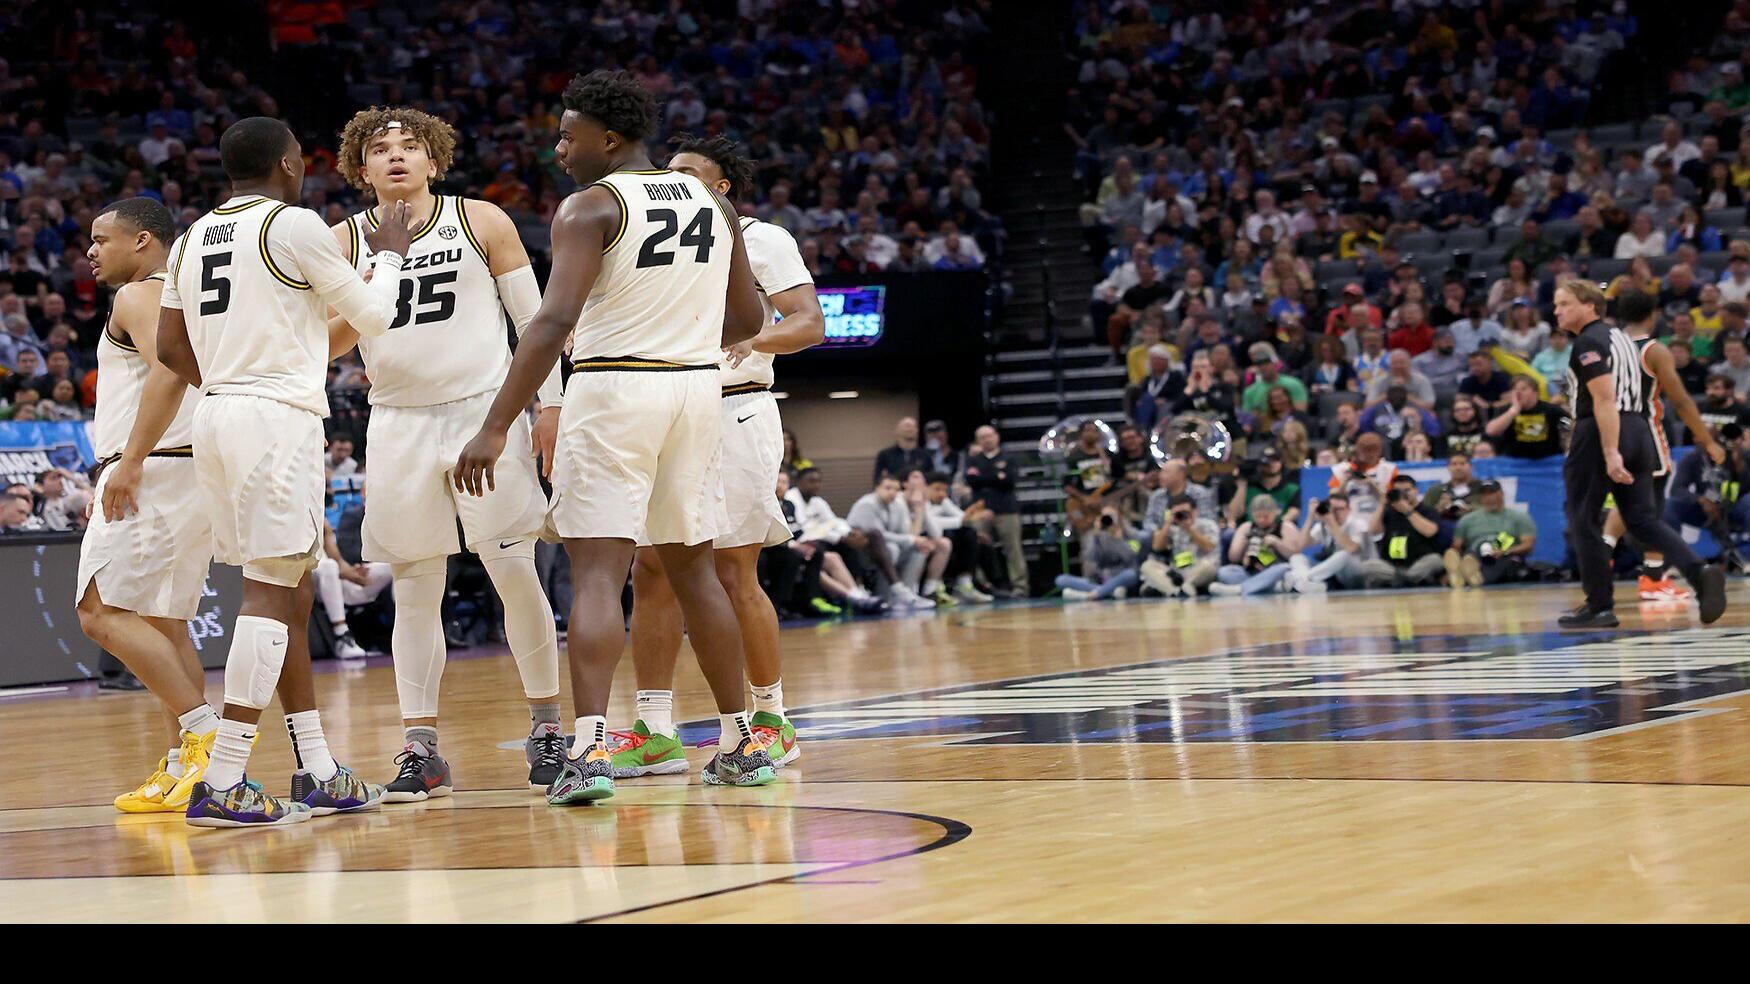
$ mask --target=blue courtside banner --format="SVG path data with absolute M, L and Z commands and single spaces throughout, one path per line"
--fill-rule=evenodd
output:
M 83 472 L 97 463 L 86 424 L 82 422 L 0 422 L 0 480 L 7 484 L 20 482 L 32 484 L 41 472 L 57 466 Z

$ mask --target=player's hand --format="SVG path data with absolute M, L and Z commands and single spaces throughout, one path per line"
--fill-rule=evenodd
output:
M 532 429 L 532 436 L 535 454 L 540 463 L 541 476 L 550 480 L 554 462 L 559 425 L 560 407 L 542 407 Z
M 495 466 L 505 447 L 506 437 L 504 432 L 483 428 L 464 448 L 458 458 L 453 475 L 453 479 L 456 490 L 478 497 L 482 496 L 488 491 L 495 491 Z
M 1607 451 L 1604 456 L 1608 475 L 1612 482 L 1621 485 L 1632 485 L 1634 480 L 1633 476 L 1626 468 L 1620 451 Z
M 104 517 L 112 523 L 125 518 L 138 510 L 137 496 L 143 475 L 142 463 L 123 457 L 110 466 L 102 498 Z
M 378 226 L 364 237 L 373 252 L 389 251 L 405 257 L 412 241 L 412 225 L 413 219 L 411 206 L 404 200 L 379 208 L 382 216 Z
M 339 575 L 341 579 L 363 586 L 367 586 L 370 579 L 363 566 L 346 564 L 341 567 Z
M 1716 441 L 1709 439 L 1703 446 L 1703 451 L 1715 465 L 1724 465 L 1727 458 L 1727 450 Z
M 753 352 L 752 339 L 748 339 L 724 349 L 730 368 L 738 368 L 745 359 Z

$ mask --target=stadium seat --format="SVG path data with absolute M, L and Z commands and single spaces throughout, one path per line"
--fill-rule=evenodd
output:
M 1439 251 L 1444 240 L 1440 232 L 1429 230 L 1403 233 L 1396 238 L 1395 244 L 1401 252 L 1408 254 L 1427 254 Z
M 1632 145 L 1638 136 L 1638 124 L 1631 122 L 1598 126 L 1591 131 L 1591 135 L 1595 143 L 1613 145 Z
M 1495 228 L 1494 245 L 1500 247 L 1503 253 L 1508 249 L 1519 243 L 1523 237 L 1521 228 L 1517 226 L 1504 226 Z
M 1549 221 L 1543 225 L 1543 231 L 1545 238 L 1558 244 L 1563 243 L 1571 235 L 1579 230 L 1579 222 L 1575 218 Z
M 1721 250 L 1701 253 L 1698 258 L 1699 264 L 1717 275 L 1725 272 L 1730 259 L 1729 251 Z
M 1649 258 L 1649 264 L 1655 275 L 1664 276 L 1678 260 L 1674 255 L 1667 254 L 1657 257 Z
M 1358 276 L 1359 270 L 1355 260 L 1318 260 L 1314 270 L 1315 277 L 1318 281 L 1323 282 L 1346 278 L 1352 278 Z
M 1347 403 L 1358 407 L 1362 405 L 1364 401 L 1363 394 L 1345 391 L 1320 394 L 1317 401 L 1317 415 L 1322 420 L 1327 420 L 1333 418 L 1339 405 Z
M 1502 265 L 1504 256 L 1510 246 L 1497 244 L 1480 248 L 1472 252 L 1471 257 L 1470 269 L 1484 269 Z
M 1490 241 L 1490 231 L 1488 227 L 1464 227 L 1460 226 L 1448 231 L 1445 236 L 1445 243 L 1449 249 L 1460 250 L 1477 251 L 1487 246 Z
M 1587 274 L 1590 279 L 1601 282 L 1607 283 L 1628 270 L 1631 261 L 1607 257 L 1599 257 L 1591 260 L 1587 268 Z
M 1722 230 L 1733 229 L 1743 225 L 1745 221 L 1745 209 L 1741 207 L 1727 207 L 1729 208 L 1709 209 L 1704 213 L 1704 220 L 1706 224 Z

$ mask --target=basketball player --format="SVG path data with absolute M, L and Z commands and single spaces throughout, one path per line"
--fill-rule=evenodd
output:
M 254 116 L 231 125 L 220 140 L 221 161 L 234 188 L 231 198 L 192 224 L 173 250 L 171 276 L 163 291 L 157 356 L 184 381 L 201 392 L 192 419 L 195 474 L 219 562 L 243 567 L 244 593 L 226 664 L 224 712 L 205 779 L 192 789 L 186 820 L 194 826 L 247 827 L 294 823 L 319 815 L 376 807 L 383 792 L 333 761 L 323 734 L 310 675 L 307 630 L 313 594 L 310 573 L 321 553 L 323 530 L 323 419 L 329 411 L 324 387 L 329 348 L 327 310 L 332 307 L 366 338 L 383 334 L 395 318 L 403 259 L 411 240 L 409 209 L 400 203 L 366 237 L 377 254 L 375 279 L 363 282 L 316 213 L 296 206 L 305 171 L 301 147 L 283 122 Z M 293 777 L 290 802 L 268 794 L 244 777 L 260 715 L 278 685 L 299 767 Z M 148 389 L 129 446 L 153 446 L 180 403 L 181 392 Z
M 533 722 L 525 746 L 530 788 L 544 791 L 558 775 L 565 750 L 559 703 L 558 650 L 554 617 L 534 564 L 534 545 L 543 528 L 547 502 L 536 474 L 536 446 L 550 469 L 560 409 L 560 379 L 556 362 L 539 387 L 540 417 L 533 434 L 525 416 L 514 419 L 497 476 L 504 485 L 479 499 L 455 493 L 448 472 L 463 442 L 478 430 L 511 362 L 504 312 L 521 332 L 540 307 L 540 290 L 514 223 L 490 202 L 435 195 L 430 188 L 451 166 L 457 135 L 445 121 L 408 107 L 378 108 L 357 113 L 340 134 L 340 171 L 354 186 L 374 194 L 378 205 L 332 227 L 336 241 L 361 272 L 371 264 L 362 236 L 375 226 L 381 208 L 405 202 L 418 229 L 409 248 L 396 318 L 383 336 L 357 340 L 371 384 L 368 443 L 373 481 L 362 527 L 363 559 L 392 566 L 396 607 L 392 649 L 406 740 L 384 800 L 394 803 L 450 794 L 454 784 L 450 764 L 438 753 L 438 693 L 447 655 L 441 615 L 449 556 L 458 550 L 457 519 L 467 548 L 479 556 L 504 606 L 506 638 L 517 664 Z M 356 338 L 346 325 L 332 325 L 338 355 Z
M 550 804 L 586 802 L 613 795 L 613 779 L 605 719 L 612 677 L 624 643 L 620 598 L 637 545 L 654 545 L 680 606 L 720 714 L 722 744 L 702 775 L 708 784 L 759 785 L 775 779 L 775 768 L 751 728 L 745 706 L 739 625 L 713 565 L 711 546 L 722 515 L 719 350 L 754 337 L 765 319 L 734 210 L 696 176 L 652 167 L 644 141 L 656 126 L 652 98 L 629 73 L 599 71 L 574 79 L 565 91 L 556 161 L 585 187 L 562 202 L 552 225 L 553 269 L 539 313 L 527 330 L 481 432 L 462 451 L 454 472 L 457 485 L 475 496 L 491 491 L 508 429 L 549 371 L 571 332 L 577 377 L 568 386 L 561 418 L 549 521 L 564 540 L 572 565 L 574 596 L 568 643 L 577 717 L 575 746 L 548 794 Z
M 1647 394 L 1648 423 L 1658 452 L 1658 467 L 1653 471 L 1654 504 L 1658 514 L 1663 516 L 1665 496 L 1673 465 L 1663 422 L 1664 405 L 1659 396 L 1660 392 L 1670 399 L 1678 414 L 1697 436 L 1698 449 L 1717 464 L 1725 461 L 1726 451 L 1714 438 L 1678 376 L 1669 350 L 1653 336 L 1656 302 L 1642 292 L 1634 292 L 1617 300 L 1619 323 L 1638 350 L 1642 384 Z M 1656 549 L 1644 548 L 1638 591 L 1641 600 L 1687 600 L 1692 593 L 1672 579 L 1663 557 Z M 1620 510 L 1612 507 L 1605 520 L 1603 538 L 1612 549 L 1627 529 Z
M 795 730 L 784 708 L 777 615 L 759 582 L 758 563 L 761 549 L 789 541 L 790 531 L 772 491 L 782 469 L 783 437 L 777 402 L 771 394 L 773 355 L 802 351 L 824 339 L 824 319 L 811 277 L 793 237 L 780 227 L 745 216 L 739 219 L 744 243 L 766 315 L 760 334 L 726 352 L 719 375 L 722 387 L 723 483 L 727 522 L 714 542 L 714 562 L 740 626 L 754 704 L 751 727 L 779 768 L 800 756 Z M 631 645 L 636 670 L 638 719 L 630 732 L 615 732 L 614 765 L 616 779 L 687 771 L 685 756 L 673 723 L 673 676 L 684 624 L 654 549 L 640 548 L 634 561 Z M 752 169 L 726 138 L 677 137 L 669 168 L 698 178 L 733 202 L 752 190 Z
M 97 342 L 97 407 L 92 429 L 100 472 L 95 490 L 98 503 L 119 489 L 143 489 L 145 508 L 129 514 L 95 507 L 80 549 L 78 615 L 86 635 L 119 658 L 157 696 L 168 717 L 172 744 L 150 777 L 136 789 L 115 798 L 116 807 L 127 814 L 185 811 L 192 787 L 203 777 L 220 719 L 204 697 L 204 672 L 188 632 L 187 621 L 197 613 L 211 556 L 209 524 L 196 496 L 190 434 L 194 400 L 185 400 L 163 436 L 138 459 L 122 457 L 147 379 L 155 374 L 173 383 L 179 392 L 187 388 L 155 359 L 159 300 L 175 223 L 162 203 L 144 197 L 118 201 L 93 219 L 88 257 L 98 281 L 116 288 L 109 319 Z
M 1574 394 L 1575 422 L 1564 467 L 1567 519 L 1586 595 L 1584 603 L 1558 620 L 1562 628 L 1577 629 L 1616 627 L 1609 551 L 1601 528 L 1604 497 L 1613 495 L 1629 531 L 1645 548 L 1657 550 L 1677 566 L 1696 589 L 1702 623 L 1711 625 L 1725 610 L 1725 577 L 1718 565 L 1705 566 L 1682 538 L 1662 522 L 1654 506 L 1653 473 L 1660 465 L 1659 452 L 1648 424 L 1648 399 L 1639 351 L 1624 332 L 1601 319 L 1606 303 L 1600 288 L 1584 280 L 1563 280 L 1554 297 L 1559 329 L 1575 336 L 1569 367 L 1568 393 Z

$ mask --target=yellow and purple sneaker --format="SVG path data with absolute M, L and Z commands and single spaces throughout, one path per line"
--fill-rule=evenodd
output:
M 234 828 L 272 826 L 303 822 L 312 818 L 311 809 L 303 804 L 280 799 L 265 793 L 260 785 L 250 781 L 246 777 L 228 789 L 214 790 L 206 781 L 197 782 L 191 790 L 190 801 L 185 817 L 188 824 L 197 827 Z
M 382 785 L 364 782 L 344 766 L 337 766 L 336 775 L 326 781 L 317 780 L 309 771 L 299 770 L 294 774 L 291 786 L 291 799 L 309 808 L 314 816 L 319 816 L 373 809 L 381 804 L 385 790 Z

